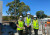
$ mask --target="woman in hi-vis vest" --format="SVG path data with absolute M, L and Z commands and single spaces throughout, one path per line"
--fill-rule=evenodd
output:
M 37 16 L 35 14 L 32 24 L 33 24 L 33 28 L 35 33 L 35 35 L 38 35 L 39 24 L 38 23 Z
M 22 16 L 20 16 L 19 20 L 17 22 L 17 27 L 18 33 L 19 35 L 23 35 L 24 23 L 22 20 Z

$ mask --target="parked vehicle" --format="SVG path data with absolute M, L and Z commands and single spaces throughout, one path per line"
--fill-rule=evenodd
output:
M 50 24 L 50 18 L 47 22 L 47 24 Z
M 0 35 L 2 34 L 2 24 L 0 22 Z
M 9 24 L 9 23 L 6 23 L 5 24 L 3 23 L 3 28 L 2 28 L 2 31 L 3 32 L 2 35 L 14 35 L 14 33 L 16 33 L 17 32 L 16 29 L 14 29 L 14 26 Z M 16 28 L 16 27 L 15 27 Z

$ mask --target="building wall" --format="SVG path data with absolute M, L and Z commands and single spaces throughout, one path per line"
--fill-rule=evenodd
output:
M 0 2 L 0 23 L 2 23 L 2 6 L 3 2 L 1 0 Z

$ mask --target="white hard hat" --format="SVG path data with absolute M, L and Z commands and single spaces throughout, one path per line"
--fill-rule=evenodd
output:
M 21 15 L 20 17 L 22 17 Z
M 31 14 L 29 12 L 26 14 Z
M 37 17 L 35 14 L 33 17 Z

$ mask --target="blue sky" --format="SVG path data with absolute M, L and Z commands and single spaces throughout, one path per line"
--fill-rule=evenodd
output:
M 31 10 L 29 12 L 33 15 L 35 15 L 37 11 L 43 10 L 46 15 L 50 16 L 50 0 L 20 0 L 20 2 L 23 2 L 30 7 Z M 6 12 L 8 9 L 8 7 L 6 7 L 6 4 L 14 0 L 2 0 L 3 2 L 3 8 L 2 12 L 3 10 L 3 15 L 7 15 Z

